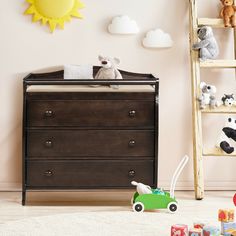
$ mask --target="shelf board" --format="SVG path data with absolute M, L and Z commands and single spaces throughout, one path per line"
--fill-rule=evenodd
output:
M 236 157 L 236 151 L 231 154 L 228 154 L 224 152 L 224 151 L 219 148 L 216 147 L 208 150 L 203 150 L 203 156 L 215 156 L 230 157 Z
M 200 67 L 205 68 L 236 68 L 236 60 L 207 60 L 203 62 L 200 62 Z
M 236 113 L 236 106 L 229 107 L 222 105 L 221 106 L 214 108 L 210 108 L 209 106 L 205 109 L 201 110 L 202 113 L 221 113 L 225 114 Z
M 225 28 L 223 20 L 220 18 L 198 18 L 198 26 L 210 26 L 216 28 Z

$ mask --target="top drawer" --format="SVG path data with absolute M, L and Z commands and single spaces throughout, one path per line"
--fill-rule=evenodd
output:
M 66 100 L 46 101 L 30 100 L 27 104 L 27 121 L 29 126 L 41 127 L 63 126 L 92 127 L 137 127 L 154 128 L 154 101 L 115 100 Z

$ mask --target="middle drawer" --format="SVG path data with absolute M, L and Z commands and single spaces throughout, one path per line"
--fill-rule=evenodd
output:
M 133 157 L 131 156 L 140 157 L 154 157 L 154 131 L 148 130 L 49 130 L 28 130 L 27 140 L 27 157 L 46 157 L 44 158 L 52 157 L 79 157 L 83 158 L 90 157 L 96 158 L 103 157 Z

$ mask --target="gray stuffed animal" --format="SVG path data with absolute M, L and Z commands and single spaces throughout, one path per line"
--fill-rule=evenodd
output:
M 200 60 L 203 61 L 207 60 L 208 59 L 215 59 L 219 54 L 219 48 L 216 40 L 214 36 L 212 28 L 208 26 L 202 26 L 198 31 L 198 36 L 201 41 L 200 42 L 193 45 L 193 50 L 200 50 Z
M 218 101 L 217 103 L 215 95 L 216 91 L 216 87 L 212 85 L 206 84 L 205 82 L 201 82 L 200 85 L 201 92 L 201 96 L 198 99 L 198 100 L 200 104 L 200 109 L 205 109 L 208 104 L 210 107 L 211 108 L 216 108 L 214 107 L 218 106 Z
M 117 68 L 117 66 L 120 62 L 121 61 L 117 58 L 115 58 L 99 56 L 98 58 L 101 63 L 102 67 L 100 69 L 97 73 L 95 77 L 95 80 L 102 80 L 119 79 L 123 79 L 121 74 Z M 115 89 L 117 89 L 120 87 L 117 85 L 111 85 L 109 86 Z

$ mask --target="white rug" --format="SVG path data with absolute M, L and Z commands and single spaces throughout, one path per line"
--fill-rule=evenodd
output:
M 3 236 L 75 236 L 114 236 L 119 235 L 124 236 L 128 235 L 143 236 L 161 236 L 170 235 L 171 218 L 175 218 L 175 223 L 179 222 L 182 223 L 190 223 L 189 217 L 181 217 L 181 220 L 177 220 L 177 215 L 171 217 L 169 214 L 161 213 L 161 215 L 157 213 L 149 213 L 139 214 L 131 212 L 111 212 L 109 213 L 105 212 L 103 213 L 86 213 L 66 214 L 26 219 L 8 223 L 0 227 L 0 235 Z
M 164 211 L 137 213 L 132 212 L 130 207 L 117 207 L 117 210 L 111 211 L 98 211 L 79 212 L 72 214 L 61 214 L 31 218 L 22 220 L 9 222 L 0 226 L 0 236 L 81 236 L 114 236 L 118 235 L 125 236 L 140 236 L 170 236 L 170 226 L 177 223 L 192 225 L 194 221 L 201 221 L 212 224 L 217 225 L 217 212 L 219 208 L 232 207 L 230 198 L 218 197 L 213 200 L 196 201 L 192 199 L 182 199 L 180 202 L 180 210 L 175 214 L 170 214 Z

